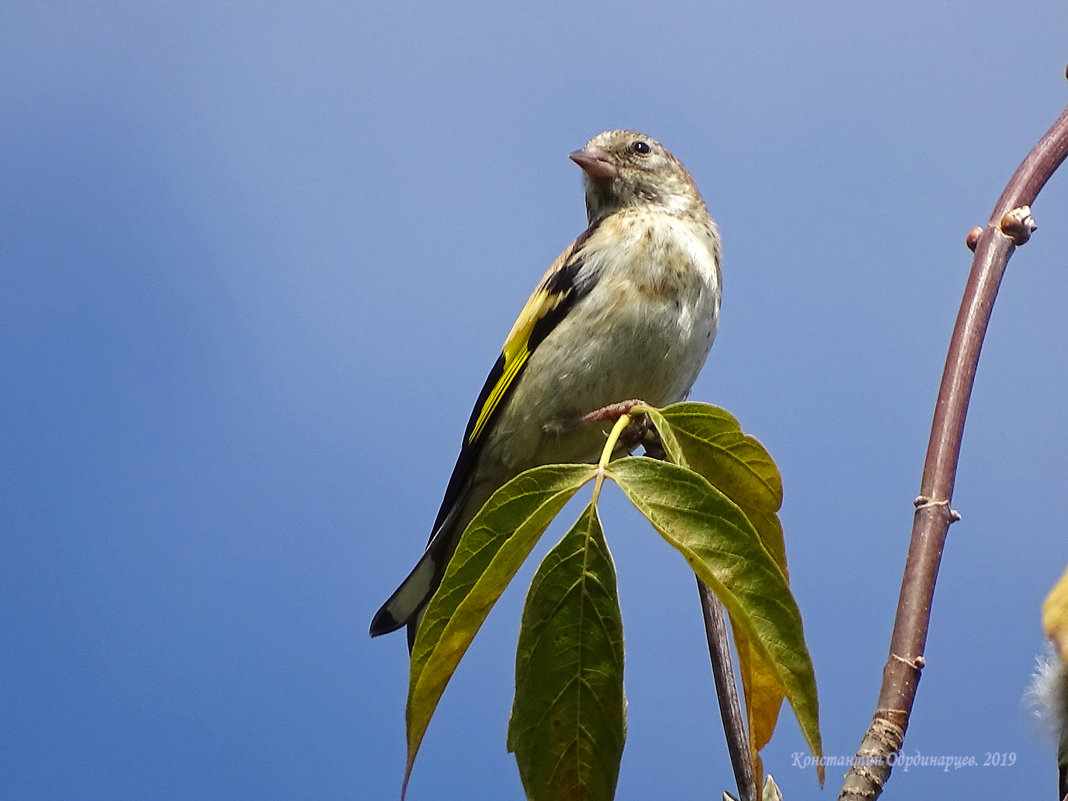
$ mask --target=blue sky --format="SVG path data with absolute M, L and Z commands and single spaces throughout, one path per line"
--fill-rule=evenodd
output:
M 4 797 L 34 799 L 395 799 L 403 770 L 404 637 L 368 640 L 368 619 L 420 555 L 481 380 L 535 280 L 585 224 L 579 172 L 566 155 L 602 129 L 633 126 L 658 138 L 689 166 L 723 232 L 725 291 L 720 336 L 691 397 L 727 407 L 773 452 L 784 474 L 787 551 L 820 686 L 825 753 L 852 754 L 874 710 L 939 375 L 969 264 L 964 235 L 985 220 L 1012 170 L 1068 101 L 1068 4 L 1036 0 L 1020 20 L 1002 2 L 882 4 L 543 3 L 518 9 L 505 4 L 9 4 L 0 15 L 0 372 L 0 523 L 0 768 Z M 1020 699 L 1042 641 L 1038 605 L 1066 564 L 1065 313 L 1068 282 L 1068 179 L 1057 175 L 1033 208 L 1040 230 L 1011 262 L 982 357 L 953 503 L 964 519 L 951 530 L 935 601 L 927 661 L 905 751 L 937 756 L 1016 754 L 1013 767 L 895 771 L 886 797 L 1053 797 L 1053 748 Z M 684 564 L 614 495 L 603 516 L 619 571 L 626 638 L 629 729 L 618 798 L 709 799 L 730 783 L 692 579 Z M 416 765 L 409 798 L 521 798 L 517 769 L 504 747 L 518 618 L 531 564 L 494 611 L 445 695 Z M 788 714 L 764 759 L 791 798 L 834 798 L 840 770 L 820 794 L 812 771 L 791 766 L 804 741 Z

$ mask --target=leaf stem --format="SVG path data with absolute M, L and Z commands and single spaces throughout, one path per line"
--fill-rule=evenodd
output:
M 630 415 L 622 414 L 616 421 L 607 439 L 598 463 L 598 471 L 592 495 L 592 503 L 596 504 L 599 498 L 599 494 L 606 474 L 605 471 L 621 435 L 631 421 Z

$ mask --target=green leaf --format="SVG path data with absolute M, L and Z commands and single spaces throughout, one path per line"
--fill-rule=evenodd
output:
M 813 754 L 821 756 L 816 684 L 811 659 L 804 639 L 801 615 L 789 589 L 786 576 L 763 545 L 758 534 L 742 510 L 704 478 L 675 465 L 644 458 L 628 457 L 609 464 L 607 473 L 669 543 L 679 550 L 700 578 L 724 604 L 734 623 L 744 630 L 754 651 L 764 660 L 782 686 Z M 821 784 L 824 771 L 818 770 Z
M 764 512 L 742 504 L 732 498 L 735 503 L 739 506 L 757 531 L 764 546 L 788 579 L 789 579 L 783 530 L 781 522 L 777 514 L 773 512 Z M 715 482 L 710 480 L 713 486 L 717 486 Z
M 646 414 L 653 423 L 669 461 L 680 466 L 689 468 L 683 449 L 675 435 L 674 429 L 664 416 L 661 409 L 642 405 L 631 410 L 636 414 Z
M 783 531 L 777 512 L 782 502 L 781 477 L 770 455 L 757 440 L 743 433 L 737 420 L 723 409 L 700 403 L 681 403 L 649 415 L 672 462 L 696 471 L 736 503 L 756 530 L 762 543 L 788 579 L 785 545 Z M 784 689 L 775 671 L 749 642 L 745 629 L 731 618 L 744 694 L 754 776 L 763 776 L 763 768 L 759 752 L 769 742 L 777 723 L 784 695 Z
M 614 566 L 594 504 L 589 505 L 575 524 L 540 564 L 527 596 L 517 648 L 515 697 L 508 733 L 508 749 L 514 753 L 529 801 L 610 801 L 614 794 L 625 738 L 625 701 L 623 691 L 623 637 Z
M 670 428 L 670 438 L 685 460 L 671 459 L 701 474 L 738 505 L 774 514 L 781 506 L 783 494 L 780 474 L 770 455 L 758 440 L 742 432 L 738 420 L 723 409 L 703 403 L 688 402 L 669 405 L 652 418 L 659 431 L 662 424 Z M 670 455 L 673 451 L 665 444 L 665 449 Z
M 788 580 L 785 546 L 782 525 L 776 513 L 782 502 L 782 484 L 780 474 L 769 453 L 756 439 L 743 433 L 737 419 L 723 409 L 702 403 L 680 403 L 661 409 L 638 406 L 633 412 L 647 414 L 655 427 L 669 461 L 696 472 L 735 503 L 757 532 L 762 543 Z M 761 652 L 750 644 L 745 628 L 732 619 L 746 704 L 754 775 L 763 776 L 759 752 L 769 740 L 775 728 L 785 692 L 776 672 L 765 660 Z
M 526 471 L 497 490 L 476 515 L 462 536 L 445 572 L 441 585 L 427 606 L 412 650 L 406 719 L 407 723 L 408 756 L 404 782 L 405 789 L 418 750 L 434 710 L 457 665 L 489 612 L 551 521 L 578 489 L 596 474 L 592 465 L 552 465 Z
M 740 507 L 758 531 L 765 546 L 783 570 L 787 572 L 785 546 L 782 527 L 776 514 L 782 503 L 782 484 L 779 472 L 770 455 L 756 439 L 743 433 L 737 420 L 725 410 L 706 404 L 693 402 L 676 404 L 659 410 L 643 407 L 635 410 L 649 415 L 671 462 L 699 473 Z

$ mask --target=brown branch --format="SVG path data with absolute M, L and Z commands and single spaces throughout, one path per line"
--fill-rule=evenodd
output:
M 1005 267 L 1016 246 L 1025 242 L 1035 228 L 1029 208 L 1048 179 L 1068 155 L 1068 108 L 1017 168 L 998 201 L 984 230 L 968 234 L 968 245 L 975 251 L 972 266 L 952 336 L 936 405 L 916 509 L 891 642 L 876 711 L 845 780 L 838 801 L 870 801 L 878 797 L 892 770 L 890 756 L 901 750 L 922 667 L 936 578 L 949 525 L 960 518 L 950 507 L 964 425 L 982 343 Z
M 713 675 L 717 692 L 726 741 L 741 801 L 757 801 L 756 789 L 750 752 L 750 747 L 733 670 L 723 606 L 698 577 L 697 582 L 700 597 Z

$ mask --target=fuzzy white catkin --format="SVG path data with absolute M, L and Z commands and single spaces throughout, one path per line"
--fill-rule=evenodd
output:
M 1026 693 L 1026 699 L 1032 707 L 1036 716 L 1060 739 L 1068 727 L 1068 667 L 1051 645 L 1045 653 L 1036 656 L 1036 663 L 1032 681 Z
M 1035 714 L 1045 725 L 1058 743 L 1057 759 L 1060 783 L 1059 797 L 1063 797 L 1068 790 L 1068 665 L 1062 659 L 1059 652 L 1051 644 L 1046 653 L 1036 656 L 1036 667 L 1031 684 L 1026 692 L 1026 698 L 1034 710 Z

